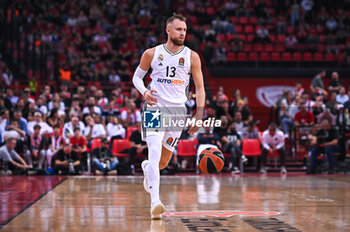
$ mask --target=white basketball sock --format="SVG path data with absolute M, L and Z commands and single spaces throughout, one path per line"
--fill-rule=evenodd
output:
M 151 135 L 146 137 L 146 139 L 148 147 L 148 154 L 149 160 L 147 166 L 146 165 L 147 171 L 147 177 L 149 186 L 149 190 L 151 197 L 151 203 L 155 203 L 160 201 L 159 196 L 159 186 L 160 178 L 159 163 L 161 155 L 162 145 L 161 137 L 160 137 L 156 135 Z

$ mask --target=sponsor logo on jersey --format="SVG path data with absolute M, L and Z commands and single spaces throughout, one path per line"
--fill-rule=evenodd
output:
M 182 56 L 180 59 L 179 57 L 179 64 L 178 65 L 183 67 L 185 62 L 185 60 Z
M 167 84 L 176 85 L 183 85 L 184 83 L 184 81 L 182 80 L 174 80 L 162 78 L 158 78 L 157 81 L 158 82 Z

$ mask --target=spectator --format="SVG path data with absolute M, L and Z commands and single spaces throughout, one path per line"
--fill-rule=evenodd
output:
M 102 113 L 101 108 L 96 105 L 96 102 L 95 97 L 90 96 L 88 100 L 88 102 L 87 106 L 83 108 L 83 113 L 82 111 L 83 115 L 91 114 L 89 115 L 96 113 L 94 114 L 98 114 L 101 115 Z
M 111 142 L 113 145 L 113 140 L 116 139 L 124 139 L 126 135 L 126 131 L 124 127 L 119 123 L 119 119 L 117 116 L 113 115 L 109 117 L 109 122 L 107 125 L 108 138 Z
M 316 119 L 317 117 L 317 116 L 326 110 L 326 107 L 324 103 L 323 102 L 323 97 L 322 95 L 318 95 L 320 96 L 316 97 L 316 100 L 312 108 L 313 108 L 313 112 L 312 110 L 314 116 L 315 116 Z M 317 123 L 320 121 L 316 120 L 315 123 Z
M 268 153 L 270 153 L 275 154 L 277 151 L 280 157 L 281 169 L 281 173 L 283 174 L 287 173 L 287 171 L 285 167 L 285 149 L 284 145 L 285 145 L 283 132 L 278 129 L 277 128 L 276 124 L 272 123 L 271 122 L 268 129 L 263 132 L 262 139 L 262 147 L 261 162 L 261 166 L 260 173 L 266 173 L 266 169 L 267 157 Z
M 96 169 L 102 172 L 103 172 L 104 176 L 108 174 L 108 172 L 112 171 L 118 167 L 119 161 L 116 156 L 115 158 L 109 148 L 109 144 L 108 139 L 105 138 L 101 140 L 101 146 L 92 150 L 91 155 L 93 164 Z
M 339 93 L 340 87 L 345 85 L 343 84 L 344 83 L 339 80 L 339 74 L 336 72 L 332 72 L 331 77 L 331 81 L 329 83 L 328 88 L 329 92 L 335 91 L 335 92 Z
M 242 120 L 242 113 L 240 111 L 236 111 L 235 114 L 234 121 L 236 125 L 236 130 L 240 136 L 241 136 L 243 132 L 245 127 L 247 127 L 246 123 Z
M 88 157 L 87 150 L 87 143 L 85 137 L 81 135 L 81 131 L 80 128 L 76 127 L 72 130 L 74 131 L 74 135 L 70 137 L 69 142 L 69 143 L 72 147 L 72 149 L 78 156 L 82 161 L 81 163 L 82 169 L 86 171 L 87 169 L 87 155 Z
M 84 135 L 86 138 L 89 144 L 91 143 L 92 139 L 98 138 L 100 139 L 105 138 L 107 134 L 103 125 L 99 123 L 95 123 L 95 119 L 89 115 L 85 117 L 86 125 L 86 126 L 84 130 Z
M 347 94 L 346 95 L 345 87 L 341 86 L 339 92 L 339 93 L 336 97 L 336 102 L 342 104 L 343 104 L 349 100 L 349 98 Z
M 318 94 L 322 94 L 326 96 L 328 95 L 327 91 L 325 90 L 324 85 L 322 79 L 323 78 L 326 76 L 326 72 L 327 71 L 323 70 L 317 74 L 313 79 L 310 87 L 311 91 L 314 95 Z
M 257 29 L 256 33 L 256 37 L 254 38 L 254 42 L 258 43 L 260 42 L 265 43 L 269 43 L 270 41 L 268 28 L 267 30 L 263 24 L 263 26 Z
M 40 129 L 40 134 L 49 134 L 53 132 L 51 127 L 45 122 L 42 121 L 42 114 L 38 111 L 34 113 L 34 121 L 32 121 L 27 124 L 27 128 L 28 134 L 32 134 L 33 133 L 33 129 L 35 125 L 40 125 L 41 131 Z
M 27 149 L 25 153 L 24 157 L 26 161 L 32 169 L 33 165 L 32 158 L 34 158 L 39 159 L 38 168 L 38 169 L 42 169 L 42 161 L 44 160 L 45 154 L 45 147 L 46 141 L 44 135 L 40 133 L 42 127 L 38 124 L 34 126 L 34 131 L 32 134 L 28 135 L 26 140 L 27 142 Z
M 297 37 L 291 34 L 290 34 L 286 37 L 285 41 L 286 49 L 286 51 L 293 52 L 297 50 L 297 46 L 298 42 Z
M 344 103 L 344 108 L 349 114 L 350 110 L 350 88 L 347 93 L 348 95 L 349 100 L 348 101 Z
M 337 93 L 335 92 L 331 92 L 330 96 L 330 100 L 326 103 L 327 110 L 328 108 L 332 114 L 335 115 L 336 115 L 337 107 L 338 104 L 337 99 Z
M 62 102 L 59 94 L 60 93 L 54 93 L 52 99 L 48 104 L 48 110 L 51 111 L 54 107 L 54 102 L 57 102 L 58 104 L 58 106 L 59 110 L 64 111 L 65 111 L 65 105 L 63 101 Z
M 8 86 L 10 86 L 12 81 L 13 81 L 13 76 L 9 68 L 5 68 L 5 72 L 1 75 L 3 76 L 0 76 L 0 84 L 3 83 L 7 85 Z
M 280 118 L 282 125 L 283 131 L 285 135 L 288 135 L 289 132 L 291 127 L 293 124 L 293 118 L 291 113 L 292 109 L 293 100 L 293 96 L 292 92 L 289 91 L 286 98 L 282 100 L 281 105 L 281 114 Z
M 74 132 L 75 128 L 77 128 L 79 129 L 81 134 L 84 132 L 85 126 L 83 122 L 79 120 L 75 113 L 70 113 L 70 115 L 71 121 L 65 123 L 63 127 L 62 134 L 66 144 L 68 144 L 70 139 L 70 138 L 74 136 Z
M 242 162 L 246 162 L 247 158 L 243 155 L 240 147 L 241 145 L 241 138 L 239 134 L 237 132 L 235 128 L 235 123 L 231 122 L 228 126 L 227 130 L 224 132 L 219 134 L 222 146 L 221 148 L 224 153 L 229 153 L 231 156 L 229 162 L 228 170 L 233 174 L 240 173 L 240 171 L 237 166 L 237 161 L 239 156 Z
M 248 124 L 248 125 L 244 130 L 242 134 L 242 139 L 258 139 L 260 142 L 261 144 L 260 134 L 256 126 L 256 122 L 252 121 L 251 120 Z
M 98 90 L 96 93 L 96 95 L 97 105 L 101 107 L 99 108 L 102 108 L 108 104 L 108 100 L 104 95 L 103 90 Z
M 13 107 L 17 104 L 19 98 L 18 97 L 14 95 L 14 93 L 12 89 L 8 88 L 7 90 L 7 94 L 6 98 L 11 102 Z
M 45 101 L 46 101 L 44 96 L 40 96 L 37 101 L 36 105 L 36 109 L 41 112 L 43 116 L 43 120 L 46 121 L 46 118 L 48 114 L 48 109 L 45 103 Z
M 53 108 L 50 113 L 49 117 L 47 118 L 47 122 L 49 126 L 53 128 L 56 125 L 60 125 L 58 126 L 62 128 L 64 124 L 64 119 L 62 119 L 59 115 L 58 110 L 57 108 Z
M 291 25 L 295 27 L 298 22 L 299 22 L 300 14 L 300 7 L 297 0 L 293 0 L 293 2 L 291 6 Z
M 335 126 L 335 116 L 331 113 L 330 112 L 329 108 L 328 110 L 327 108 L 324 112 L 320 113 L 317 117 L 317 122 L 320 122 L 321 123 L 323 119 L 328 119 L 332 126 Z
M 130 99 L 127 101 L 127 105 L 121 112 L 121 117 L 122 123 L 124 127 L 133 126 L 137 126 L 140 124 L 141 120 L 141 113 L 139 109 L 137 109 L 135 103 L 131 100 Z
M 67 144 L 61 149 L 56 153 L 55 165 L 54 169 L 56 174 L 74 174 L 78 175 L 80 172 L 80 160 L 76 153 L 72 150 L 71 144 Z
M 53 135 L 50 136 L 48 140 L 48 148 L 46 151 L 46 159 L 48 168 L 51 168 L 52 158 L 55 154 L 56 156 L 57 151 L 63 148 L 64 143 L 64 139 L 63 138 L 60 134 L 60 127 L 59 125 L 55 125 L 53 128 Z M 39 164 L 40 168 L 42 166 L 44 161 L 44 157 L 43 156 L 40 160 L 39 158 Z
M 18 121 L 19 125 L 19 129 L 20 129 L 25 132 L 26 135 L 27 133 L 27 121 L 26 119 L 22 117 L 22 112 L 20 110 L 16 109 L 14 112 L 14 119 Z
M 294 120 L 294 124 L 297 126 L 306 126 L 313 125 L 314 123 L 314 116 L 311 111 L 307 110 L 305 102 L 302 102 L 300 107 L 300 111 L 297 113 L 296 114 Z
M 328 33 L 334 33 L 338 26 L 338 23 L 332 15 L 326 22 L 326 25 L 325 25 L 328 31 Z
M 338 160 L 340 161 L 344 161 L 346 157 L 346 146 L 347 138 L 346 134 L 349 133 L 350 129 L 350 124 L 349 117 L 348 113 L 345 112 L 344 107 L 343 105 L 338 105 L 338 109 L 335 121 L 336 121 L 336 125 L 338 129 L 339 127 L 339 133 L 338 144 L 340 148 L 340 151 L 341 155 Z
M 310 165 L 310 174 L 314 174 L 316 173 L 317 163 L 317 158 L 321 153 L 325 153 L 327 156 L 329 165 L 329 169 L 328 173 L 330 174 L 334 174 L 335 173 L 334 166 L 335 168 L 334 157 L 334 152 L 340 151 L 339 150 L 339 146 L 337 145 L 338 141 L 338 133 L 336 129 L 332 128 L 330 123 L 328 119 L 323 119 L 321 123 L 321 130 L 318 131 L 316 135 L 316 141 L 317 141 L 315 145 L 311 150 Z
M 30 166 L 26 164 L 26 163 L 17 153 L 14 149 L 16 145 L 16 139 L 14 138 L 8 138 L 5 145 L 3 145 L 0 149 L 0 159 L 3 163 L 6 168 L 6 165 L 9 171 L 8 174 L 19 174 L 24 173 L 26 169 L 30 168 Z

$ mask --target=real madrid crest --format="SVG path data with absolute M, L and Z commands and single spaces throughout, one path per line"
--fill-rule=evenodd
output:
M 160 61 L 159 66 L 162 66 L 162 61 L 164 60 L 164 56 L 161 54 L 159 54 L 158 59 L 159 63 Z

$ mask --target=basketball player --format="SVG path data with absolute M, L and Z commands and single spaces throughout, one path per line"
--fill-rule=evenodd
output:
M 146 103 L 144 107 L 144 111 L 150 108 L 162 111 L 169 111 L 166 109 L 176 109 L 175 114 L 181 113 L 185 115 L 186 111 L 185 103 L 187 100 L 187 91 L 190 81 L 190 72 L 192 75 L 196 90 L 196 95 L 197 111 L 195 116 L 195 120 L 202 120 L 204 104 L 205 104 L 205 93 L 200 59 L 197 53 L 185 46 L 184 43 L 187 28 L 186 23 L 186 18 L 181 15 L 175 13 L 166 21 L 166 30 L 168 38 L 166 43 L 146 50 L 142 56 L 139 65 L 136 70 L 133 77 L 133 83 L 139 92 L 144 96 Z M 164 169 L 168 164 L 172 156 L 173 151 L 181 134 L 182 127 L 179 131 L 173 128 L 169 130 L 152 130 L 145 128 L 142 122 L 142 137 L 147 142 L 149 153 L 149 160 L 143 161 L 142 166 L 144 173 L 144 189 L 151 194 L 151 219 L 161 219 L 161 215 L 165 209 L 159 197 L 159 187 L 160 175 L 159 170 Z M 152 68 L 151 77 L 152 81 L 147 89 L 144 85 L 143 79 L 150 67 Z M 194 125 L 189 129 L 189 134 L 194 134 L 199 128 Z

